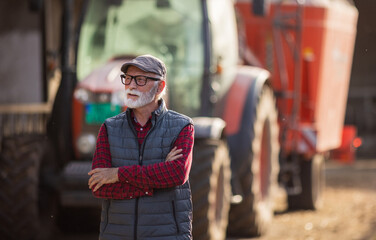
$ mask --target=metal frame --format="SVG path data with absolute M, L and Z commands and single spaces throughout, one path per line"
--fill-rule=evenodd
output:
M 212 56 L 211 35 L 211 29 L 207 6 L 207 0 L 201 0 L 202 5 L 203 21 L 203 28 L 204 50 L 204 69 L 202 85 L 201 93 L 200 95 L 201 99 L 201 103 L 200 116 L 212 116 L 213 105 L 210 101 L 210 97 L 213 93 L 213 89 L 211 87 L 211 82 L 212 78 L 211 67 L 212 62 L 211 60 Z
M 301 56 L 300 52 L 302 40 L 302 15 L 303 9 L 301 1 L 295 0 L 297 7 L 297 11 L 288 13 L 283 13 L 281 9 L 282 1 L 279 2 L 276 6 L 276 12 L 274 20 L 274 28 L 273 32 L 275 40 L 277 62 L 281 81 L 282 90 L 276 93 L 276 97 L 283 99 L 280 111 L 281 117 L 289 117 L 286 113 L 287 109 L 287 100 L 292 98 L 293 104 L 292 113 L 287 122 L 287 125 L 281 125 L 282 138 L 288 129 L 298 130 L 301 99 L 301 86 L 302 82 L 301 75 Z M 292 93 L 288 89 L 288 82 L 287 69 L 284 58 L 285 54 L 283 47 L 282 42 L 286 42 L 288 44 L 294 59 L 294 72 L 293 81 L 294 85 Z M 291 30 L 295 35 L 295 41 L 291 43 L 290 39 L 294 39 L 291 35 Z M 292 138 L 294 139 L 293 145 L 295 150 L 297 146 L 296 138 Z
M 281 105 L 279 109 L 279 117 L 287 119 L 287 121 L 280 121 L 281 142 L 280 159 L 281 168 L 280 177 L 286 188 L 289 195 L 293 195 L 301 193 L 302 189 L 302 184 L 299 177 L 300 171 L 299 165 L 300 157 L 298 154 L 298 143 L 300 129 L 299 128 L 300 117 L 301 93 L 302 82 L 301 73 L 302 58 L 300 52 L 302 41 L 302 19 L 303 9 L 301 0 L 295 0 L 297 8 L 296 11 L 286 13 L 281 11 L 282 0 L 276 6 L 275 17 L 273 23 L 274 27 L 273 32 L 276 51 L 276 55 L 279 72 L 282 90 L 275 94 L 281 101 Z M 283 42 L 287 43 L 292 54 L 294 62 L 293 91 L 289 91 L 287 69 L 285 62 L 285 54 L 283 46 Z M 292 131 L 292 156 L 285 152 L 287 142 L 286 137 L 288 130 Z M 292 111 L 290 117 L 287 113 L 287 100 L 293 100 Z

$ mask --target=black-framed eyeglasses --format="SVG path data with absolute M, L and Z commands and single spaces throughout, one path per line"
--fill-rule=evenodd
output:
M 135 81 L 136 85 L 141 86 L 147 85 L 146 84 L 149 79 L 155 81 L 160 81 L 161 79 L 150 77 L 142 75 L 133 76 L 128 74 L 121 74 L 120 76 L 122 84 L 126 85 L 130 85 L 133 78 Z

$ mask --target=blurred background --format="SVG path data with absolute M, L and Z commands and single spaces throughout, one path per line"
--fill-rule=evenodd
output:
M 374 17 L 371 12 L 376 8 L 375 2 L 369 1 L 354 1 L 359 11 L 359 15 L 355 48 L 348 100 L 346 115 L 346 123 L 357 125 L 359 135 L 364 139 L 363 146 L 358 149 L 358 157 L 375 157 L 375 151 L 373 147 L 375 134 L 375 123 L 371 120 L 374 118 L 375 110 L 375 105 L 374 94 L 372 94 L 375 84 L 375 70 L 373 66 L 375 59 L 375 50 L 372 50 L 371 42 L 375 39 L 375 29 L 376 29 Z
M 0 46 L 1 60 L 0 71 L 1 77 L 0 104 L 27 103 L 38 103 L 47 101 L 48 85 L 45 81 L 38 81 L 30 79 L 43 79 L 50 78 L 55 74 L 55 70 L 60 67 L 62 45 L 61 33 L 62 5 L 61 1 L 47 1 L 43 10 L 44 18 L 41 14 L 42 1 L 5 0 L 0 3 L 1 15 L 0 29 L 1 33 Z M 376 127 L 375 116 L 375 84 L 376 70 L 375 66 L 376 54 L 374 43 L 376 38 L 375 27 L 376 23 L 373 12 L 376 8 L 376 3 L 371 0 L 353 0 L 359 12 L 356 40 L 346 112 L 345 123 L 355 125 L 358 131 L 358 135 L 362 137 L 362 144 L 357 151 L 357 155 L 361 157 L 371 157 L 375 155 L 376 148 L 374 148 Z M 83 1 L 75 1 L 76 5 L 81 5 Z
M 41 179 L 31 179 L 37 182 L 30 189 L 16 188 L 0 188 L 0 202 L 11 202 L 11 197 L 33 201 L 40 199 L 39 205 L 44 209 L 42 221 L 52 232 L 56 231 L 59 239 L 92 239 L 96 236 L 97 222 L 93 223 L 95 231 L 89 226 L 81 236 L 82 223 L 88 216 L 98 220 L 98 212 L 85 211 L 86 207 L 99 206 L 99 201 L 91 197 L 90 193 L 81 194 L 82 187 L 87 179 L 81 177 L 90 167 L 90 163 L 71 165 L 65 161 L 72 155 L 89 158 L 96 139 L 89 136 L 81 138 L 64 130 L 74 116 L 62 112 L 68 107 L 75 106 L 74 110 L 81 111 L 75 101 L 70 98 L 69 91 L 76 80 L 74 75 L 80 71 L 86 71 L 84 66 L 77 70 L 74 64 L 77 59 L 75 47 L 79 41 L 77 35 L 69 33 L 78 31 L 78 27 L 84 20 L 79 11 L 87 7 L 85 0 L 1 0 L 0 5 L 0 175 L 0 183 L 8 183 L 7 172 L 2 170 L 10 166 L 16 168 L 16 181 L 21 186 L 25 168 L 29 174 L 40 171 Z M 335 208 L 337 196 L 354 200 L 354 193 L 340 193 L 332 189 L 340 189 L 348 186 L 338 184 L 349 179 L 354 182 L 348 183 L 354 189 L 360 189 L 361 185 L 369 183 L 371 189 L 376 186 L 371 174 L 375 175 L 376 147 L 376 65 L 376 0 L 343 0 L 357 8 L 359 14 L 357 21 L 355 43 L 352 61 L 344 124 L 350 126 L 343 137 L 344 148 L 330 153 L 335 158 L 343 158 L 341 163 L 330 161 L 326 171 L 328 183 L 333 191 L 328 194 L 332 199 L 327 199 L 331 209 Z M 308 238 L 307 231 L 312 231 L 312 223 L 321 226 L 322 222 L 314 220 L 316 215 L 306 215 L 293 212 L 290 218 L 279 214 L 275 223 L 282 233 L 294 221 L 298 225 L 302 219 L 306 224 L 301 227 L 305 234 L 296 236 L 289 239 L 331 239 L 334 235 L 327 237 Z M 61 169 L 64 165 L 65 188 L 69 189 L 64 196 L 56 196 L 56 189 L 61 190 L 60 181 L 54 174 L 61 174 L 55 169 Z M 100 107 L 94 111 L 104 113 L 101 119 L 86 118 L 85 121 L 98 123 L 107 117 L 123 110 L 123 105 L 109 112 Z M 75 97 L 82 99 L 89 98 L 104 99 L 113 98 L 106 95 L 92 96 L 83 91 L 77 91 Z M 72 137 L 78 142 L 79 151 L 71 149 L 64 151 L 66 144 Z M 61 220 L 56 220 L 55 216 L 61 205 L 69 206 Z M 352 239 L 375 239 L 375 233 L 366 229 L 367 234 Z M 253 65 L 260 66 L 266 65 L 257 61 L 257 56 L 251 54 L 250 60 Z M 376 218 L 362 215 L 366 222 L 376 226 Z M 18 229 L 36 229 L 26 220 L 25 226 L 21 223 Z M 73 225 L 74 233 L 66 235 L 64 229 L 68 225 Z M 0 212 L 0 218 L 5 221 L 12 212 Z M 38 216 L 38 209 L 29 209 L 28 216 Z M 366 196 L 375 197 L 367 192 L 355 199 L 365 201 Z M 278 239 L 278 234 L 270 234 L 261 239 Z M 12 138 L 26 132 L 32 132 L 32 136 Z M 51 232 L 38 236 L 42 239 L 49 239 Z M 62 230 L 57 230 L 53 227 L 57 221 Z M 41 163 L 37 158 L 43 154 L 45 160 Z M 372 205 L 363 211 L 371 211 L 376 207 Z M 325 214 L 339 214 L 340 208 L 337 212 L 321 212 Z M 330 221 L 320 230 L 337 231 L 326 228 Z M 85 130 L 93 131 L 97 128 L 88 126 Z M 4 232 L 5 239 L 15 239 Z M 85 217 L 82 219 L 77 218 L 77 211 Z M 53 125 L 66 126 L 57 130 Z M 48 138 L 56 139 L 54 143 L 45 140 Z M 52 162 L 45 161 L 52 158 L 60 160 Z M 68 219 L 76 219 L 71 224 L 67 224 Z M 61 83 L 61 79 L 74 79 L 73 81 L 65 81 Z M 75 130 L 80 131 L 81 127 L 74 125 Z M 33 159 L 26 164 L 24 158 Z M 107 0 L 117 5 L 117 0 Z M 16 163 L 10 163 L 10 159 L 16 159 Z M 52 149 L 59 148 L 58 154 Z M 56 205 L 57 197 L 61 203 Z M 67 85 L 59 89 L 60 84 Z M 367 176 L 360 184 L 362 177 Z

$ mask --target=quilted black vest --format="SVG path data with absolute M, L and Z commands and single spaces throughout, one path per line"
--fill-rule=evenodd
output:
M 105 240 L 135 239 L 140 240 L 152 239 L 161 240 L 192 239 L 192 206 L 190 186 L 188 181 L 183 185 L 167 189 L 155 189 L 153 196 L 146 196 L 128 200 L 117 200 L 109 199 L 103 201 L 101 222 L 100 229 L 100 239 Z M 183 115 L 167 109 L 163 100 L 162 100 L 158 109 L 152 113 L 152 126 L 141 147 L 139 146 L 134 128 L 131 121 L 130 110 L 108 119 L 105 122 L 107 129 L 113 167 L 137 165 L 147 165 L 165 161 L 167 155 L 170 151 L 176 139 L 183 128 L 189 124 L 193 124 L 191 119 Z

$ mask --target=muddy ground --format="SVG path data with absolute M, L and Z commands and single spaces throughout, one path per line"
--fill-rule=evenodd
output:
M 298 211 L 282 213 L 276 215 L 269 230 L 266 235 L 258 238 L 252 238 L 252 240 L 376 240 L 376 159 L 374 160 L 356 160 L 354 164 L 348 165 L 339 164 L 335 162 L 327 162 L 326 169 L 326 181 L 327 185 L 324 194 L 324 203 L 322 209 L 318 211 Z M 94 231 L 85 233 L 77 232 L 75 233 L 61 233 L 54 237 L 55 240 L 91 240 L 97 239 L 97 235 Z

